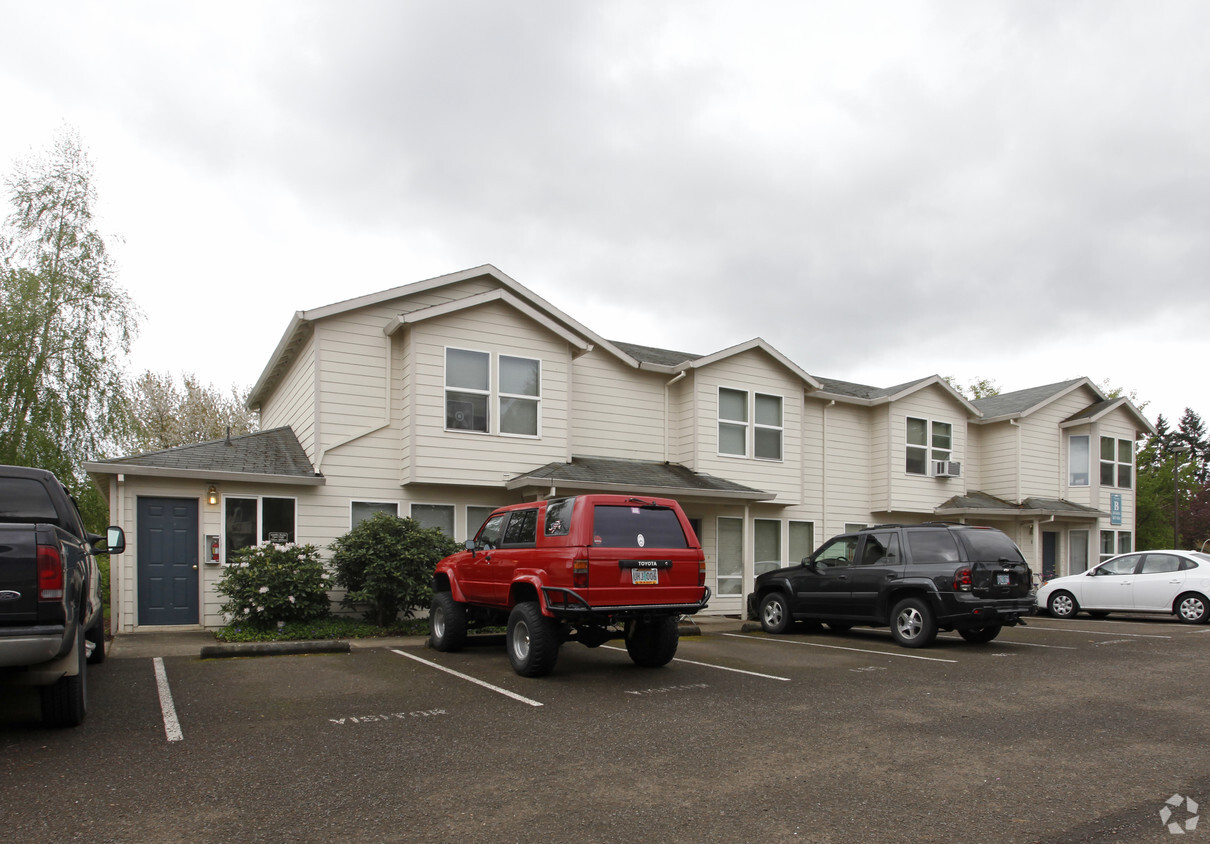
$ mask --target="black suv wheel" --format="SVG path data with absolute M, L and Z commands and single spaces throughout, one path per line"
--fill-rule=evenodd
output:
M 926 602 L 919 598 L 912 597 L 901 600 L 893 607 L 890 624 L 893 637 L 902 646 L 912 648 L 928 647 L 936 638 L 938 630 L 933 612 Z

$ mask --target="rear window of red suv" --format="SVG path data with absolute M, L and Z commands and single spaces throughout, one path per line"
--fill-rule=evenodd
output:
M 660 506 L 626 505 L 594 505 L 594 516 L 593 545 L 604 547 L 682 549 L 690 547 L 675 510 Z

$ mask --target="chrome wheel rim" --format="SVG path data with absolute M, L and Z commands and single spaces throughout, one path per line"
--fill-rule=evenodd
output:
M 1179 609 L 1182 618 L 1192 621 L 1198 620 L 1204 616 L 1205 612 L 1205 608 L 1203 603 L 1199 598 L 1190 597 L 1181 602 Z
M 772 626 L 776 626 L 780 624 L 783 618 L 784 609 L 780 602 L 775 600 L 767 603 L 764 610 L 764 619 L 767 625 Z
M 444 613 L 440 608 L 436 608 L 432 611 L 430 620 L 433 633 L 438 640 L 444 637 L 445 628 Z
M 1053 598 L 1051 602 L 1051 612 L 1060 617 L 1065 617 L 1071 614 L 1072 608 L 1072 603 L 1071 599 L 1064 595 Z
M 920 611 L 913 607 L 909 607 L 904 609 L 898 616 L 896 622 L 898 631 L 903 638 L 908 639 L 913 639 L 920 635 L 923 628 L 923 619 Z
M 523 622 L 519 622 L 514 625 L 511 643 L 515 657 L 519 660 L 526 660 L 530 651 L 530 636 L 527 625 Z

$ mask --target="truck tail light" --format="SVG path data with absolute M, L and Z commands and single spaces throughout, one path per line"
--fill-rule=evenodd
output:
M 37 550 L 38 595 L 40 601 L 61 601 L 64 594 L 64 574 L 62 560 L 58 549 L 53 546 L 39 544 Z
M 577 559 L 573 561 L 573 588 L 588 588 L 588 583 L 589 561 L 586 559 Z
M 955 591 L 972 591 L 973 586 L 972 573 L 970 567 L 963 567 L 955 572 L 953 583 L 953 587 Z
M 706 571 L 706 564 L 704 558 L 699 561 L 699 569 L 697 581 L 697 586 L 701 587 L 705 585 Z

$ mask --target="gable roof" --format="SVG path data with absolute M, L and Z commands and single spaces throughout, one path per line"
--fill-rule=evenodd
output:
M 463 303 L 468 307 L 499 299 L 538 319 L 565 338 L 576 336 L 576 345 L 584 349 L 600 347 L 632 367 L 639 368 L 639 362 L 492 265 L 484 265 L 396 287 L 370 294 L 295 313 L 256 383 L 251 389 L 247 402 L 248 407 L 258 409 L 280 381 L 311 334 L 317 321 L 447 286 L 481 278 L 489 278 L 500 285 L 507 297 L 499 294 L 487 295 L 482 300 Z M 408 322 L 418 321 L 423 317 L 405 315 L 383 327 L 389 335 Z M 432 317 L 459 308 L 458 302 L 426 309 Z
M 1011 392 L 975 400 L 974 404 L 981 412 L 983 416 L 982 422 L 1001 421 L 1005 419 L 1026 416 L 1081 387 L 1085 386 L 1093 392 L 1099 400 L 1106 398 L 1089 378 L 1085 377 Z
M 208 481 L 251 481 L 301 485 L 322 485 L 325 477 L 315 471 L 291 427 L 280 427 L 275 429 L 104 461 L 84 463 L 85 470 L 92 476 L 124 475 L 200 479 Z
M 938 375 L 932 375 L 886 388 L 881 388 L 833 379 L 819 377 L 820 389 L 812 395 L 817 398 L 832 399 L 848 403 L 872 406 L 889 403 L 903 398 L 931 386 L 938 386 L 963 405 L 972 416 L 980 416 L 978 408 L 958 391 L 945 379 Z
M 1059 424 L 1061 428 L 1098 421 L 1120 407 L 1133 416 L 1140 430 L 1153 434 L 1157 431 L 1127 397 L 1108 398 L 1087 376 L 1066 381 L 1010 392 L 975 400 L 974 404 L 983 414 L 980 424 L 1003 421 L 1027 416 L 1083 387 L 1091 391 L 1095 398 L 1086 408 L 1069 417 Z
M 680 464 L 574 455 L 570 462 L 553 462 L 516 476 L 504 484 L 507 489 L 535 488 L 545 490 L 559 487 L 606 492 L 618 490 L 632 491 L 641 490 L 646 494 L 765 501 L 773 500 L 777 494 L 755 489 L 724 479 L 695 472 Z

